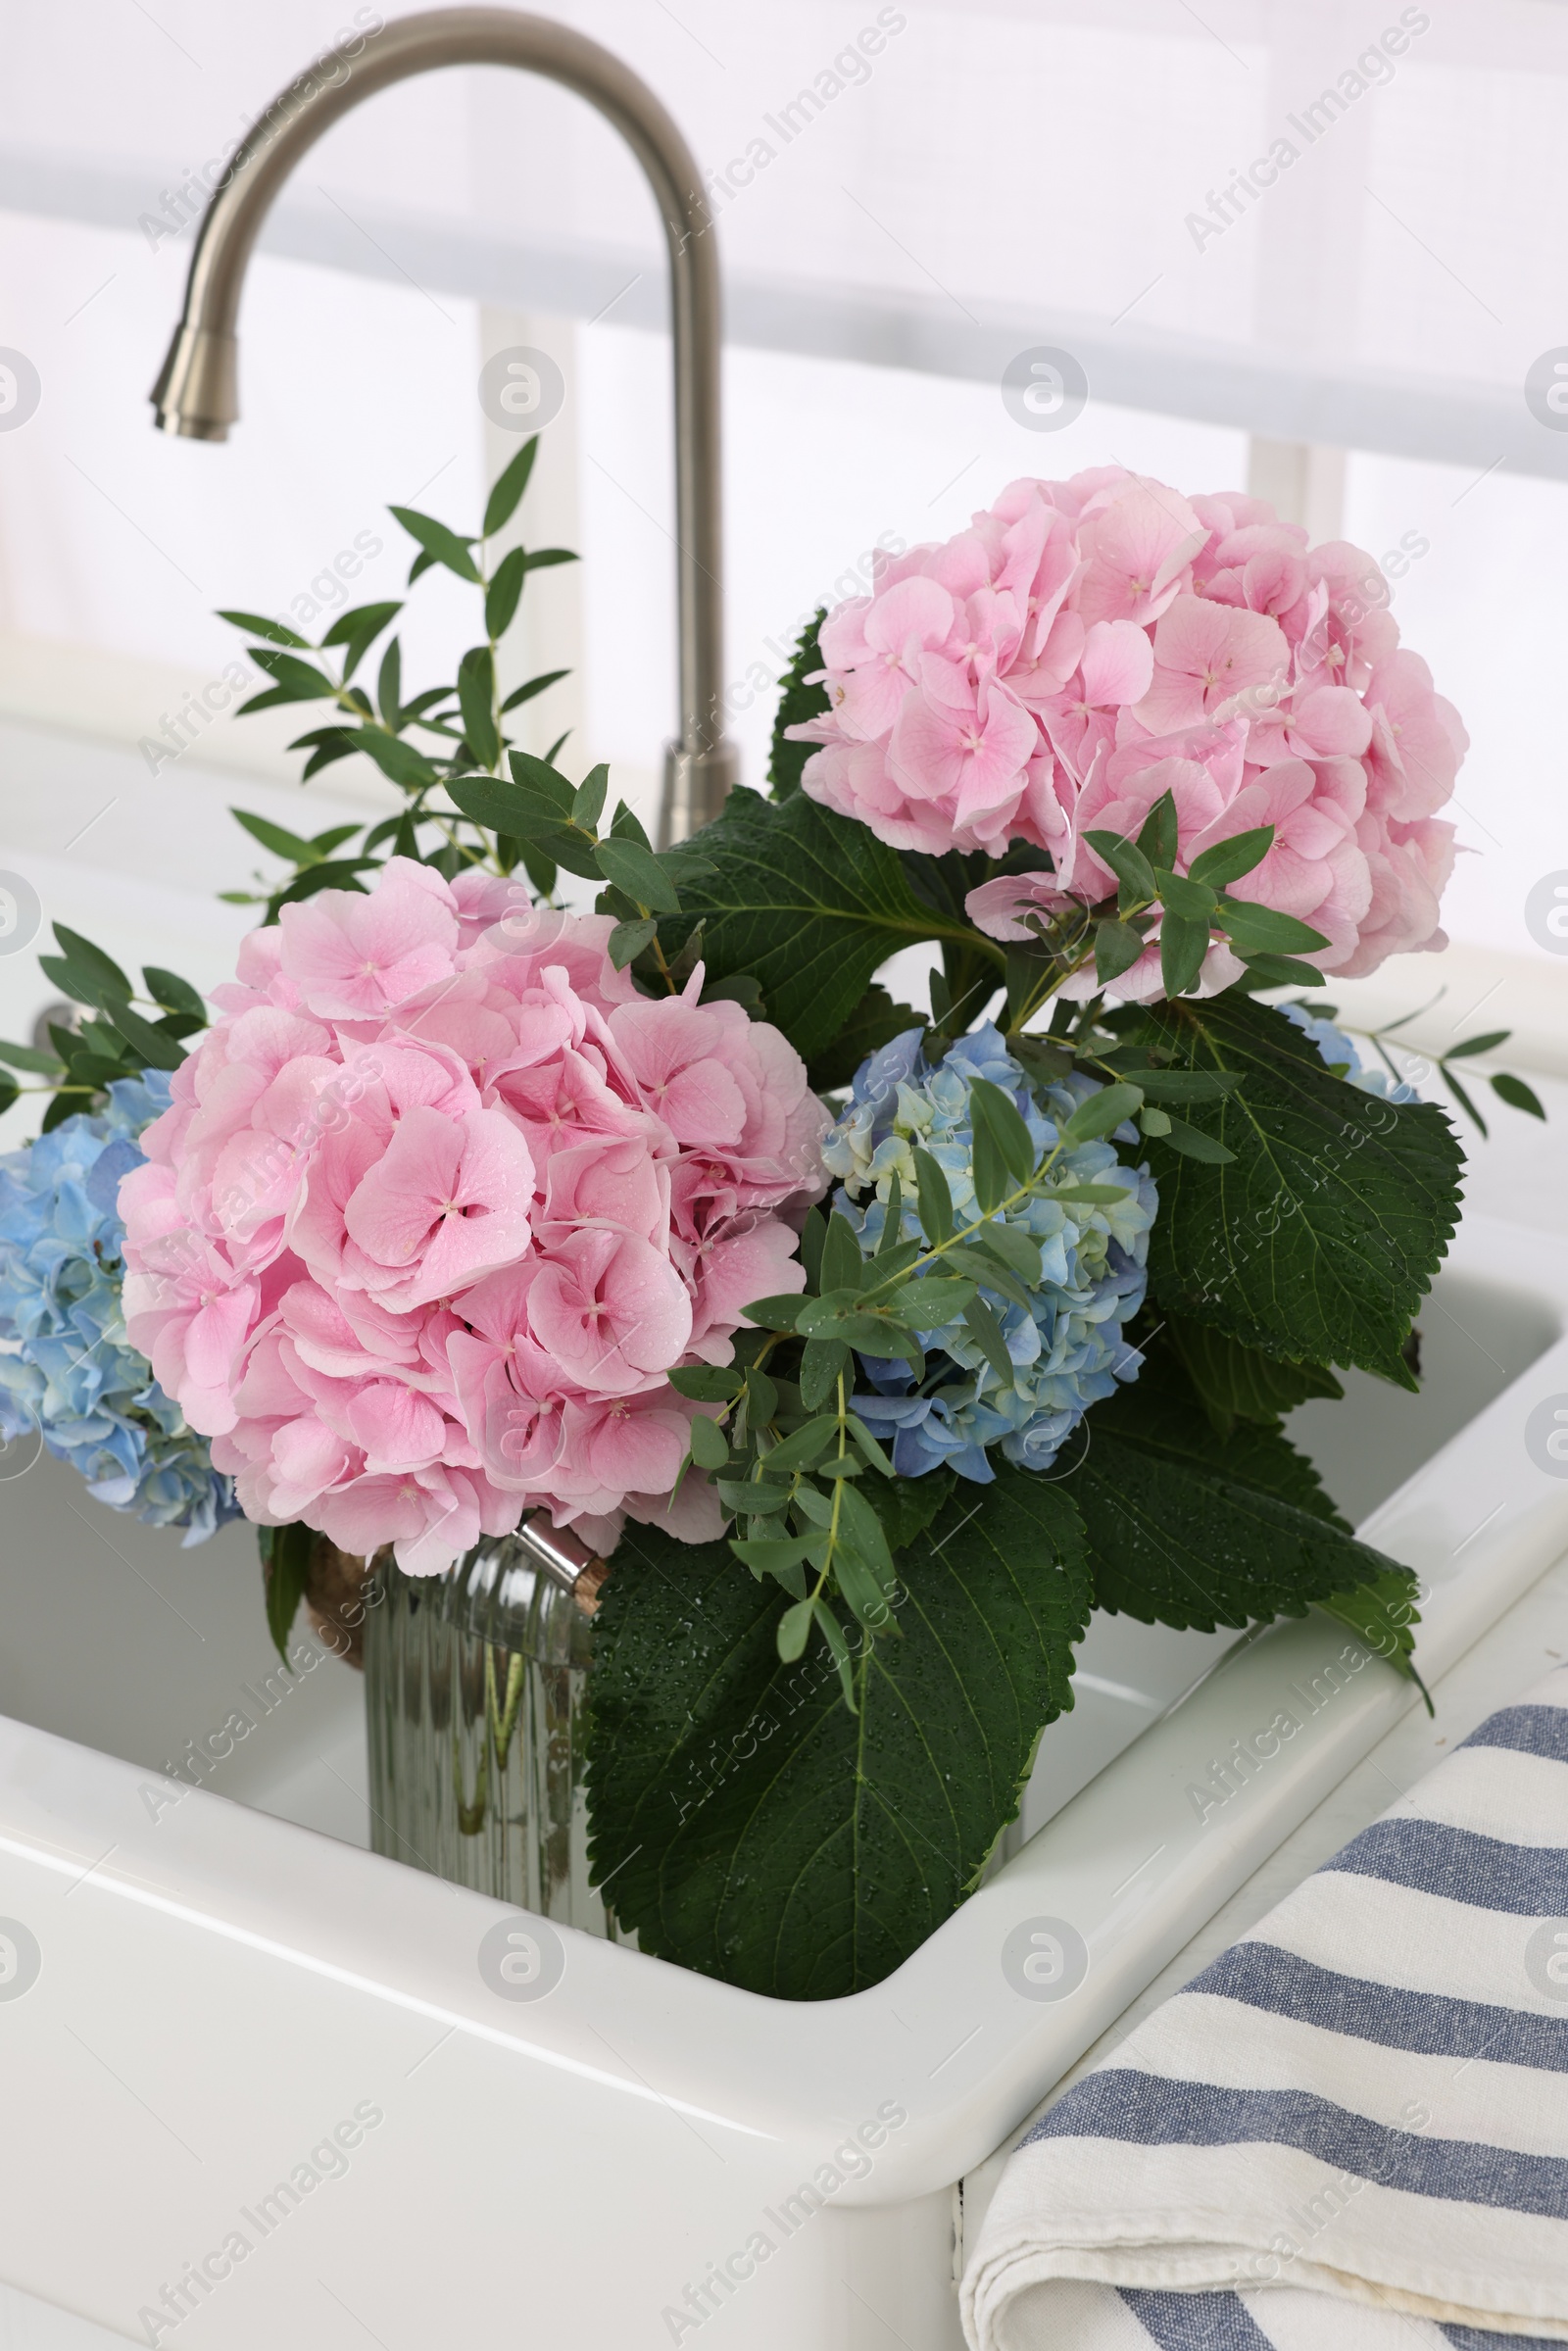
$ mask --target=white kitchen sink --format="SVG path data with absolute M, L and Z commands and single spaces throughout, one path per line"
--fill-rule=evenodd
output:
M 1083 1649 L 1075 1711 L 1045 1734 L 1010 1859 L 892 1979 L 853 1999 L 803 2006 L 766 2000 L 563 1930 L 564 1976 L 547 1998 L 521 2003 L 489 1988 L 478 1948 L 505 1909 L 368 1852 L 360 1681 L 328 1658 L 289 1684 L 270 1653 L 248 1529 L 193 1550 L 98 1508 L 69 1471 L 12 1448 L 0 1497 L 0 1936 L 17 1921 L 39 1951 L 37 1981 L 0 2005 L 0 2260 L 22 2343 L 67 2340 L 24 2330 L 25 2295 L 132 2340 L 149 2339 L 147 2312 L 183 2279 L 190 2313 L 157 2338 L 257 2351 L 523 2341 L 631 2351 L 705 2334 L 751 2351 L 954 2351 L 955 2187 L 1407 1709 L 1410 1690 L 1321 1615 L 1238 1640 L 1098 1619 Z M 1568 1242 L 1471 1218 L 1422 1318 L 1426 1386 L 1417 1398 L 1360 1379 L 1346 1405 L 1304 1407 L 1296 1428 L 1365 1533 L 1423 1578 L 1423 1669 L 1439 1679 L 1568 1546 L 1568 1485 L 1526 1451 L 1527 1416 L 1568 1386 Z M 1006 1948 L 1063 1926 L 1088 1967 L 1064 1997 L 1023 1994 Z M 197 1790 L 171 1804 L 163 1773 L 243 1709 L 258 1725 Z M 1300 1729 L 1216 1803 L 1214 1764 L 1286 1706 Z

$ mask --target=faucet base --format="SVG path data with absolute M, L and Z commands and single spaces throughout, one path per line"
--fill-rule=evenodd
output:
M 730 792 L 740 780 L 737 747 L 727 742 L 694 750 L 673 741 L 665 747 L 659 846 L 664 849 L 692 836 L 720 814 Z

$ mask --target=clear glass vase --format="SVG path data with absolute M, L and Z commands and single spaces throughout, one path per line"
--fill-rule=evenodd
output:
M 513 1535 L 480 1543 L 444 1578 L 408 1578 L 388 1558 L 378 1567 L 379 1602 L 366 1611 L 365 1663 L 368 1733 L 373 1850 L 574 1928 L 622 1940 L 604 1900 L 589 1885 L 584 1771 L 591 1659 L 589 1635 L 605 1567 L 569 1536 L 532 1523 Z

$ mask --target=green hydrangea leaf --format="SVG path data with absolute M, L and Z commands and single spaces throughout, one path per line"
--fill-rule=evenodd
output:
M 1177 1357 L 1217 1432 L 1229 1436 L 1238 1420 L 1273 1425 L 1298 1404 L 1312 1398 L 1343 1399 L 1344 1389 L 1331 1370 L 1318 1365 L 1291 1362 L 1248 1347 L 1218 1329 L 1173 1315 L 1166 1317 L 1163 1339 Z
M 1081 1525 L 1062 1488 L 1003 1465 L 995 1486 L 954 1494 L 898 1558 L 897 1634 L 871 1643 L 851 1627 L 852 1714 L 829 1647 L 805 1615 L 795 1621 L 797 1660 L 781 1661 L 777 1640 L 787 1595 L 744 1572 L 724 1543 L 691 1547 L 638 1526 L 623 1539 L 595 1624 L 594 1710 L 589 1735 L 591 1861 L 622 1927 L 637 1929 L 642 1950 L 777 1998 L 840 1997 L 882 1980 L 938 1927 L 971 1889 L 1019 1800 L 1043 1727 L 1070 1704 L 1073 1649 L 1089 1619 L 1089 1571 Z
M 814 1093 L 823 1094 L 851 1085 L 863 1060 L 898 1035 L 923 1024 L 923 1016 L 907 1005 L 894 1001 L 883 986 L 874 985 L 867 989 L 832 1041 L 812 1057 L 808 1067 L 808 1082 Z
M 820 608 L 802 632 L 791 665 L 780 682 L 781 696 L 772 733 L 766 779 L 773 799 L 784 800 L 799 790 L 802 771 L 815 745 L 788 740 L 785 729 L 825 713 L 832 706 L 822 684 L 806 684 L 807 675 L 823 667 L 817 632 L 826 616 L 826 606 Z
M 710 982 L 744 972 L 755 977 L 767 1003 L 768 1015 L 808 1062 L 833 1044 L 856 1011 L 880 966 L 902 947 L 948 935 L 974 946 L 976 936 L 967 924 L 923 903 L 911 888 L 903 860 L 864 825 L 837 815 L 799 792 L 777 804 L 737 789 L 717 821 L 663 855 L 687 920 L 704 922 L 704 954 Z
M 1145 1622 L 1209 1631 L 1305 1614 L 1307 1607 L 1372 1586 L 1391 1592 L 1390 1578 L 1402 1578 L 1407 1596 L 1414 1592 L 1414 1577 L 1348 1532 L 1311 1466 L 1274 1427 L 1241 1425 L 1230 1438 L 1217 1434 L 1197 1398 L 1157 1356 L 1150 1359 L 1138 1381 L 1092 1410 L 1092 1443 L 1070 1482 L 1092 1544 L 1096 1604 Z M 1390 1660 L 1408 1671 L 1408 1649 Z
M 296 1523 L 274 1528 L 257 1528 L 258 1545 L 264 1569 L 267 1623 L 281 1660 L 291 1672 L 286 1647 L 298 1610 L 308 1588 L 313 1535 L 309 1527 Z
M 1250 1348 L 1292 1361 L 1360 1366 L 1411 1389 L 1416 1382 L 1401 1354 L 1412 1321 L 1451 1237 L 1458 1211 L 1462 1154 L 1448 1120 L 1436 1104 L 1396 1104 L 1354 1088 L 1327 1071 L 1310 1040 L 1275 1009 L 1233 990 L 1213 999 L 1152 1008 L 1143 1041 L 1159 1043 L 1181 1065 L 1237 1071 L 1244 1085 L 1217 1102 L 1189 1105 L 1190 1124 L 1236 1154 L 1229 1164 L 1204 1163 L 1154 1138 L 1146 1144 L 1161 1200 L 1149 1254 L 1152 1290 L 1162 1309 L 1224 1332 Z

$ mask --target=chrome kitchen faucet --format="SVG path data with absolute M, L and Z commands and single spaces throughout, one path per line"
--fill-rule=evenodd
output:
M 183 317 L 152 395 L 160 429 L 185 437 L 221 441 L 238 415 L 236 320 L 245 272 L 268 208 L 301 156 L 352 107 L 385 87 L 427 71 L 462 64 L 506 65 L 558 80 L 594 105 L 621 133 L 643 166 L 664 224 L 669 249 L 673 350 L 680 737 L 665 750 L 661 836 L 664 844 L 686 837 L 718 813 L 737 773 L 736 752 L 723 736 L 720 391 L 720 294 L 713 227 L 694 158 L 671 118 L 650 88 L 607 49 L 552 20 L 497 8 L 458 7 L 395 19 L 355 44 L 326 50 L 308 73 L 278 95 L 235 150 L 202 220 L 190 270 Z

